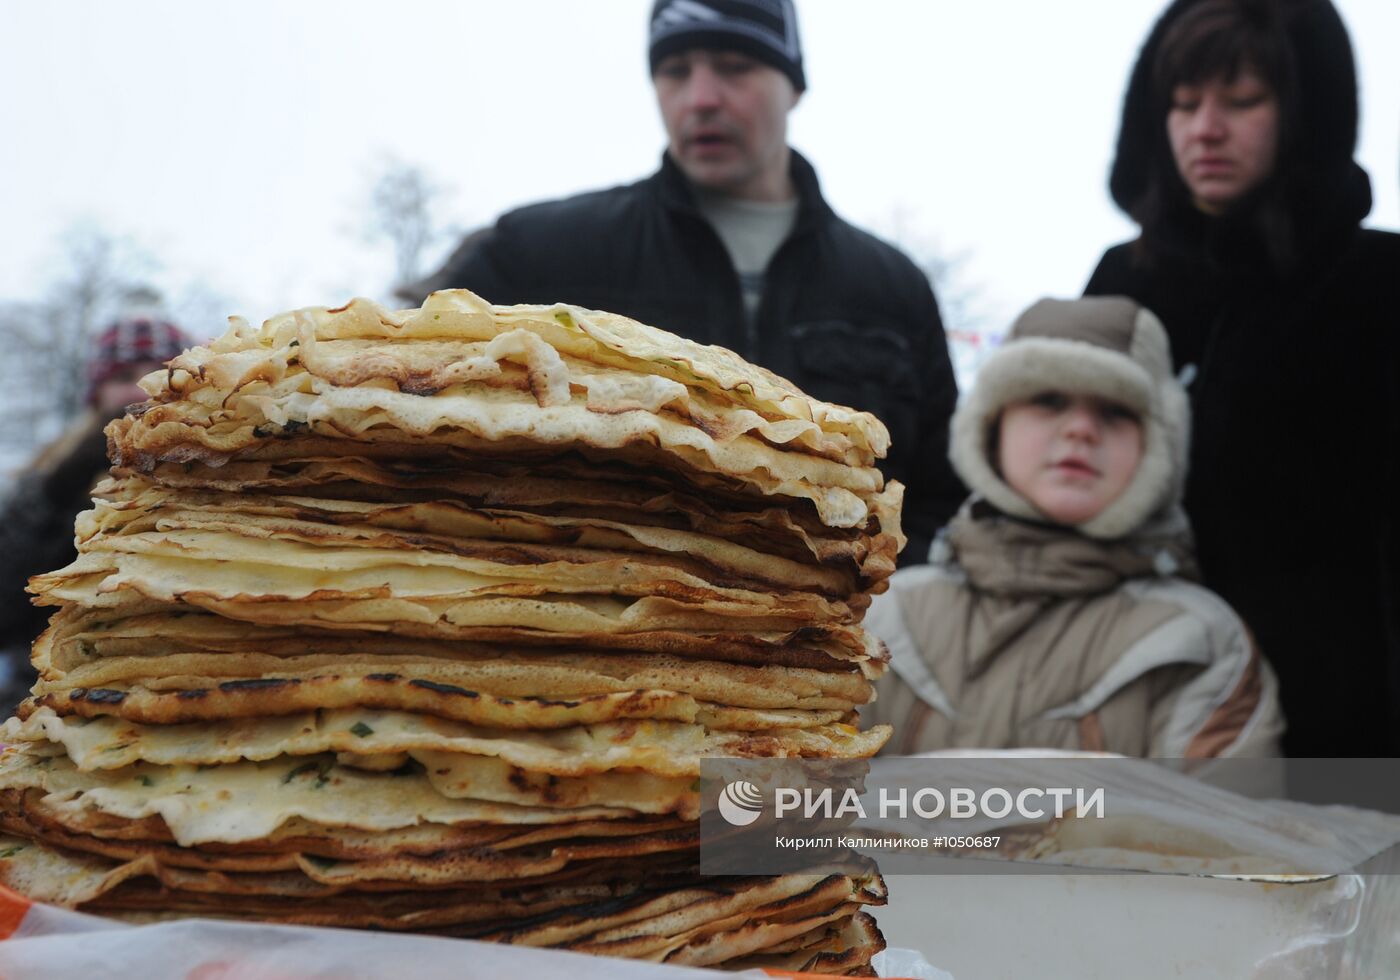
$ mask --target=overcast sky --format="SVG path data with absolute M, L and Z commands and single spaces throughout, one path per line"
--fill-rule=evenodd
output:
M 164 287 L 202 279 L 238 312 L 257 319 L 292 306 L 339 303 L 352 295 L 386 296 L 393 260 L 361 238 L 370 177 L 389 156 L 421 166 L 450 190 L 441 203 L 442 221 L 470 228 L 517 204 L 634 179 L 654 170 L 663 142 L 645 65 L 645 23 L 651 0 L 497 0 L 102 2 L 0 0 L 0 300 L 35 298 L 53 268 L 55 233 L 84 217 L 136 240 L 165 263 Z M 969 257 L 959 275 L 980 288 L 983 315 L 999 321 L 1042 294 L 1077 294 L 1104 247 L 1130 236 L 1133 228 L 1110 204 L 1105 185 L 1124 82 L 1138 46 L 1163 4 L 1157 0 L 798 0 L 810 88 L 792 119 L 791 142 L 815 162 L 832 205 L 852 221 Z M 1356 47 L 1361 72 L 1362 128 L 1358 157 L 1371 175 L 1376 202 L 1369 224 L 1400 227 L 1400 0 L 1337 0 Z

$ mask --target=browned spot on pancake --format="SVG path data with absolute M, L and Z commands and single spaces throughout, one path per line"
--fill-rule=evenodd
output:
M 301 679 L 273 678 L 257 678 L 224 682 L 219 685 L 221 691 L 230 692 L 273 689 L 300 684 Z
M 415 372 L 398 381 L 399 390 L 404 393 L 420 396 L 432 396 L 443 389 L 432 373 Z
M 121 691 L 109 689 L 95 689 L 77 688 L 71 694 L 71 698 L 76 701 L 87 701 L 97 704 L 120 704 L 126 697 L 126 693 Z
M 419 679 L 409 681 L 410 686 L 417 687 L 439 693 L 472 698 L 476 698 L 480 696 L 478 692 L 455 686 Z

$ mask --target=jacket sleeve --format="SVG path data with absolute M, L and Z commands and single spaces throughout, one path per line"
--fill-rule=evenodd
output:
M 1386 667 L 1391 705 L 1400 705 L 1400 516 L 1393 507 L 1382 519 L 1389 525 L 1389 533 L 1383 538 L 1385 579 L 1379 584 L 1389 654 Z M 1392 329 L 1386 335 L 1388 342 L 1386 353 L 1389 369 L 1387 380 L 1388 431 L 1384 445 L 1391 447 L 1385 472 L 1389 490 L 1384 499 L 1400 501 L 1400 329 Z M 1400 753 L 1400 731 L 1393 736 L 1390 749 L 1391 753 Z
M 92 506 L 91 489 L 99 475 L 107 471 L 106 442 L 102 432 L 104 418 L 80 418 L 17 479 L 0 505 L 0 643 L 25 650 L 44 626 L 54 609 L 34 605 L 25 589 L 30 576 L 57 570 L 76 558 L 74 522 L 76 515 Z
M 902 663 L 917 660 L 921 655 L 916 641 L 910 632 L 901 613 L 899 598 L 894 590 L 873 596 L 861 627 L 882 642 L 892 658 L 899 658 Z M 887 667 L 886 671 L 874 684 L 875 700 L 858 708 L 863 725 L 886 724 L 896 726 L 896 732 L 904 721 L 901 708 L 908 699 L 905 695 L 910 689 L 899 670 Z
M 875 682 L 876 700 L 860 709 L 862 723 L 893 725 L 894 734 L 879 754 L 886 755 L 919 753 L 948 747 L 946 720 L 956 716 L 950 697 L 937 677 L 933 658 L 938 650 L 947 648 L 946 633 L 931 636 L 926 628 L 930 622 L 939 623 L 951 592 L 961 590 L 953 585 L 944 566 L 929 565 L 897 572 L 888 591 L 873 597 L 862 626 L 883 643 L 890 657 L 887 672 Z
M 1150 757 L 1199 758 L 1227 757 L 1252 758 L 1280 756 L 1284 724 L 1275 675 L 1242 622 L 1237 621 L 1227 640 L 1228 650 L 1208 669 L 1185 673 L 1169 670 L 1160 672 L 1157 681 L 1162 690 L 1152 700 Z M 1222 668 L 1231 668 L 1226 686 L 1222 687 Z
M 1375 523 L 1381 524 L 1379 542 L 1381 552 L 1375 593 L 1380 607 L 1379 626 L 1381 643 L 1379 683 L 1383 683 L 1391 721 L 1389 737 L 1384 744 L 1374 747 L 1377 755 L 1400 755 L 1400 514 L 1392 507 L 1389 512 L 1376 516 Z M 1389 397 L 1392 403 L 1392 413 L 1395 417 L 1387 427 L 1388 444 L 1391 448 L 1386 477 L 1387 493 L 1383 499 L 1400 502 L 1400 371 L 1397 371 Z
M 8 648 L 26 647 L 33 638 L 32 628 L 38 619 L 25 587 L 31 575 L 53 569 L 40 566 L 53 549 L 47 545 L 55 529 L 50 514 L 51 506 L 46 496 L 42 474 L 27 473 L 19 477 L 0 508 L 0 644 Z
M 30 664 L 31 645 L 48 621 L 53 608 L 35 606 L 26 588 L 29 576 L 54 570 L 68 564 L 74 556 L 72 514 L 55 502 L 44 473 L 28 472 L 19 477 L 0 508 L 0 657 L 7 662 L 0 665 L 0 716 L 11 713 L 15 704 L 26 695 L 36 676 Z
M 901 523 L 909 542 L 898 560 L 901 566 L 925 563 L 933 537 L 952 517 L 968 493 L 952 468 L 948 455 L 949 423 L 959 395 L 944 328 L 934 294 L 926 279 L 920 274 L 919 302 L 914 314 L 921 333 L 927 338 L 920 378 L 924 381 L 918 405 L 918 443 L 910 454 L 909 477 Z

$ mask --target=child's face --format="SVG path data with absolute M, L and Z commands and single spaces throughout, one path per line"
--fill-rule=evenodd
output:
M 1142 457 L 1143 441 L 1141 425 L 1135 413 L 1122 405 L 1098 397 L 1047 391 L 1027 400 L 1010 403 L 1001 415 L 998 462 L 1001 474 L 1007 484 L 1053 522 L 1076 526 L 1097 516 L 1126 490 Z

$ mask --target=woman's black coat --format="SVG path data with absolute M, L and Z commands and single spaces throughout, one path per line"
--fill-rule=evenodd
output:
M 1192 364 L 1193 441 L 1185 504 L 1196 531 L 1204 580 L 1240 612 L 1278 673 L 1289 728 L 1283 745 L 1291 756 L 1400 756 L 1400 236 L 1358 227 L 1371 205 L 1369 180 L 1350 159 L 1355 141 L 1355 78 L 1346 34 L 1329 2 L 1279 3 L 1299 70 L 1301 131 L 1311 143 L 1279 163 L 1294 168 L 1242 212 L 1212 219 L 1190 208 L 1178 180 L 1179 206 L 1151 237 L 1111 248 L 1102 258 L 1085 293 L 1129 295 L 1157 313 L 1168 328 L 1178 369 Z M 1149 93 L 1149 65 L 1166 25 L 1196 0 L 1181 0 L 1170 8 L 1146 43 L 1129 88 L 1111 186 L 1119 205 L 1134 216 L 1149 168 L 1161 165 L 1163 133 L 1165 121 Z M 1291 257 L 1257 218 L 1270 192 L 1289 220 Z

